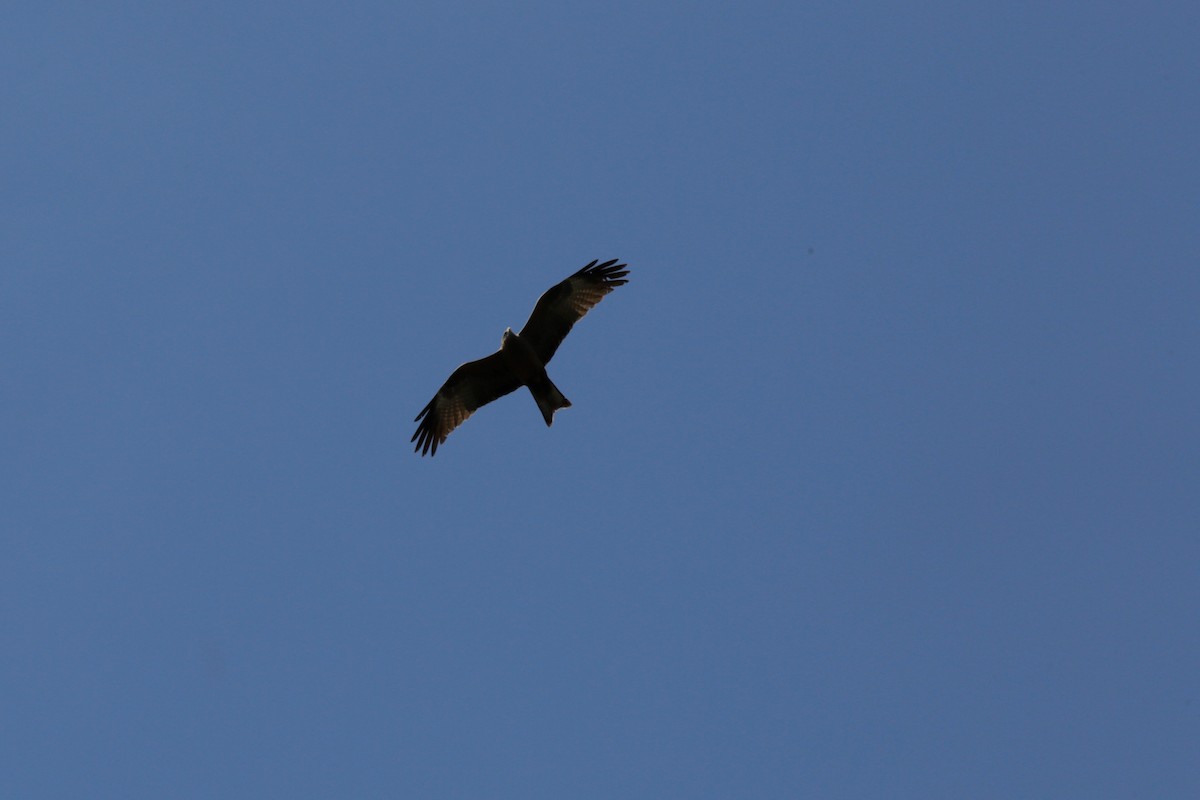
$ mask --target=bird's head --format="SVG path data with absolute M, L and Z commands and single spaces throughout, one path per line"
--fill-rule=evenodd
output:
M 506 328 L 502 336 L 502 347 L 507 344 L 514 335 L 511 328 Z

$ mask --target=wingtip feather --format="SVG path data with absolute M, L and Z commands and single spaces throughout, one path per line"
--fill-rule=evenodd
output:
M 612 259 L 603 263 L 599 263 L 595 259 L 577 273 L 576 276 L 586 276 L 599 279 L 607 286 L 614 288 L 629 282 L 623 278 L 630 273 L 625 263 L 620 263 L 620 259 Z

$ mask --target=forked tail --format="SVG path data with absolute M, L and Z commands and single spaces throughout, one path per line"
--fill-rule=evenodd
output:
M 571 403 L 551 381 L 546 377 L 528 386 L 542 414 L 547 426 L 552 426 L 554 412 L 560 408 L 571 407 Z

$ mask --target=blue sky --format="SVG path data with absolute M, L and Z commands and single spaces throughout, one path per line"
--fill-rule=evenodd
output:
M 27 798 L 1194 797 L 1200 788 L 1200 369 L 1200 14 L 1194 4 L 592 4 L 24 3 L 0 25 L 3 267 L 0 275 L 0 796 Z M 482 409 L 429 460 L 411 453 L 412 419 L 458 363 L 491 353 L 546 289 L 593 258 L 627 261 L 632 279 L 578 324 L 549 369 L 572 403 L 548 430 L 523 391 Z

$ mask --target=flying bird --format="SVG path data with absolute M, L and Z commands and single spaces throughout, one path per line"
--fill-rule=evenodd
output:
M 457 368 L 415 419 L 419 424 L 410 441 L 417 442 L 413 452 L 435 455 L 440 444 L 477 409 L 523 386 L 528 387 L 547 425 L 551 427 L 555 411 L 572 405 L 548 377 L 545 368 L 574 324 L 617 287 L 626 284 L 627 266 L 614 259 L 600 264 L 595 260 L 544 293 L 537 302 L 528 320 L 518 334 L 506 327 L 499 351 L 481 359 L 465 363 Z

